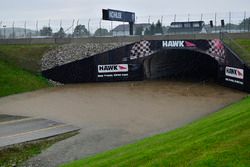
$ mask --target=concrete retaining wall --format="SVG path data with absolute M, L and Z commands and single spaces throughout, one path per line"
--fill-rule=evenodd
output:
M 133 36 L 113 37 L 101 37 L 71 38 L 61 38 L 63 39 L 55 38 L 37 38 L 17 39 L 0 39 L 0 44 L 57 44 L 78 43 L 112 43 L 119 42 L 117 43 L 128 42 L 134 42 L 142 40 L 165 40 L 186 39 L 215 39 L 220 37 L 220 34 L 177 34 L 175 35 L 165 35 L 145 36 Z M 233 33 L 229 34 L 229 36 L 234 39 L 240 38 L 243 39 L 250 39 L 250 33 Z

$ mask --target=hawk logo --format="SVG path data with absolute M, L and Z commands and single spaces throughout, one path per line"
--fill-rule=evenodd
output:
M 98 65 L 98 73 L 108 73 L 123 72 L 128 72 L 128 64 L 111 64 L 109 65 Z
M 239 79 L 244 79 L 244 70 L 242 69 L 230 67 L 226 67 L 225 70 L 225 75 L 231 77 Z
M 195 47 L 197 46 L 193 43 L 188 41 L 162 41 L 162 46 L 165 47 L 176 47 L 177 49 L 177 47 L 181 48 L 186 47 Z
M 184 45 L 184 41 L 163 41 L 162 44 L 163 47 L 186 47 Z

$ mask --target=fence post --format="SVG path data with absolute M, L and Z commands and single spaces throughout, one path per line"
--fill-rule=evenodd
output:
M 3 25 L 4 31 L 4 39 L 6 39 L 6 31 L 5 33 L 6 29 L 5 31 L 6 25 Z
M 244 23 L 243 27 L 244 25 L 244 30 L 243 30 L 245 33 L 246 20 L 247 22 L 246 17 L 246 12 L 245 10 L 244 15 L 243 25 Z
M 90 36 L 90 23 L 91 19 L 88 19 L 88 36 Z
M 15 37 L 15 31 L 14 26 L 15 22 L 13 20 L 12 27 L 12 34 L 13 40 Z
M 217 33 L 217 13 L 215 13 L 215 26 L 214 24 L 215 29 L 215 33 Z
M 26 29 L 26 20 L 24 23 L 24 36 L 26 39 L 26 32 L 27 34 Z
M 231 12 L 229 12 L 229 33 L 231 33 Z
M 36 22 L 36 35 L 38 36 L 39 35 L 38 24 L 38 19 Z

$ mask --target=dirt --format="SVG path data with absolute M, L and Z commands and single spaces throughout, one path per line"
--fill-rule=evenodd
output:
M 200 82 L 156 81 L 145 81 L 141 82 L 128 82 L 106 83 L 93 83 L 74 85 L 66 85 L 23 94 L 6 97 L 0 99 L 0 114 L 8 114 L 44 118 L 74 125 L 81 128 L 80 134 L 69 139 L 60 142 L 54 145 L 38 156 L 28 161 L 24 166 L 56 166 L 60 164 L 84 157 L 120 146 L 124 144 L 130 143 L 142 138 L 171 130 L 184 125 L 197 119 L 205 116 L 246 96 L 245 93 L 220 86 L 213 83 Z

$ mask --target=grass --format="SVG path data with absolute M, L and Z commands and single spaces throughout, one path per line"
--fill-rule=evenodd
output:
M 41 76 L 39 75 L 35 75 L 27 71 L 21 69 L 15 66 L 11 65 L 10 64 L 0 60 L 0 97 L 1 97 L 13 94 L 31 91 L 39 89 L 48 87 L 49 85 L 48 81 Z
M 46 149 L 48 148 L 55 143 L 78 134 L 78 132 L 72 132 L 65 134 L 61 135 L 51 138 L 45 140 L 41 140 L 34 142 L 18 145 L 12 146 L 12 147 L 0 150 L 0 166 L 7 167 L 11 167 L 16 166 L 21 164 L 30 158 L 41 153 L 41 151 Z
M 245 167 L 250 166 L 250 97 L 248 97 L 239 102 L 227 107 L 226 108 L 207 117 L 190 124 L 182 128 L 177 129 L 170 132 L 150 137 L 132 144 L 131 144 L 109 151 L 63 165 L 63 167 L 78 167 L 89 166 L 87 167 L 110 166 L 169 166 L 178 167 L 191 166 L 195 167 L 204 166 L 210 166 Z
M 40 71 L 40 67 L 41 61 L 43 54 L 47 52 L 48 50 L 52 49 L 57 45 L 39 44 L 33 44 L 31 45 L 0 45 L 0 60 L 2 60 L 11 64 L 27 70 L 32 72 L 36 72 Z
M 250 53 L 250 39 L 236 39 L 235 41 L 249 53 Z
M 42 77 L 39 73 L 40 69 L 40 62 L 44 53 L 50 49 L 54 48 L 54 45 L 48 45 L 44 44 L 42 45 L 0 45 L 0 97 L 1 97 L 13 94 L 31 91 L 43 88 L 50 86 L 49 85 L 46 79 Z
M 239 39 L 233 40 L 229 38 L 230 39 L 224 39 L 224 42 L 239 56 L 249 67 L 250 65 L 250 39 Z
M 239 39 L 235 40 L 237 44 L 239 44 L 246 52 L 244 55 L 243 60 L 245 60 L 249 66 L 250 64 L 250 39 Z

